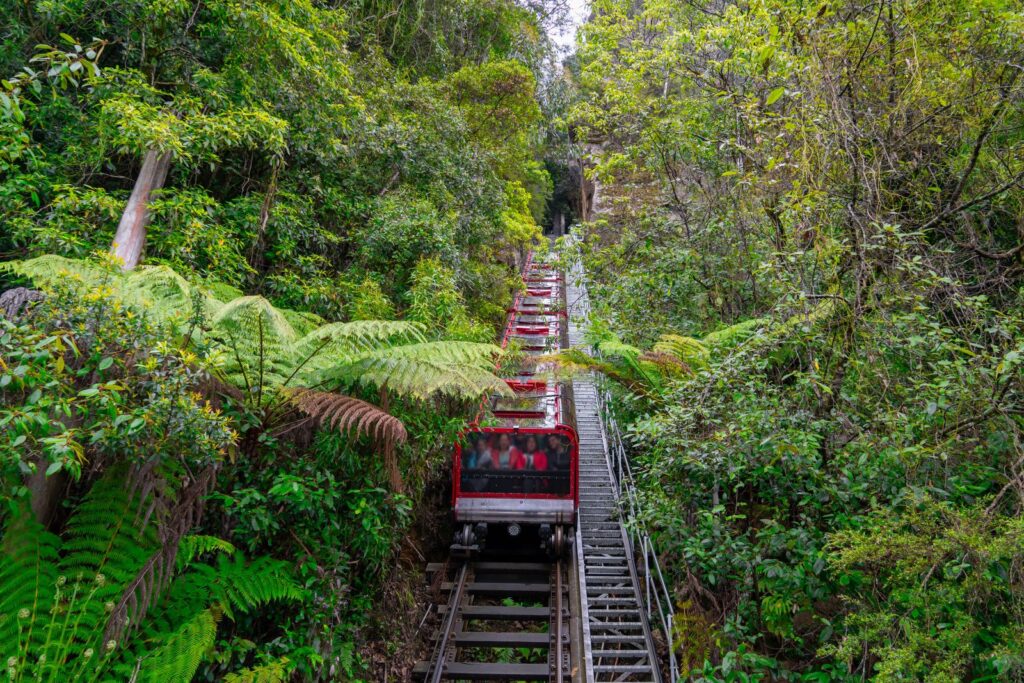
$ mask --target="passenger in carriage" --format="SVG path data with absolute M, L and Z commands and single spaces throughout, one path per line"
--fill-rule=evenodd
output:
M 494 467 L 488 440 L 487 437 L 481 435 L 476 438 L 474 448 L 468 455 L 465 461 L 465 466 L 469 469 L 489 469 Z
M 538 438 L 532 434 L 525 437 L 524 455 L 525 465 L 526 469 L 530 471 L 544 471 L 548 469 L 547 457 L 543 450 L 539 447 Z M 524 483 L 524 491 L 527 493 L 546 493 L 551 485 L 547 478 L 539 479 L 528 478 Z
M 470 492 L 484 492 L 489 486 L 489 477 L 481 470 L 488 470 L 493 469 L 489 439 L 481 433 L 471 437 L 472 448 L 467 447 L 463 454 L 462 488 Z
M 518 470 L 525 468 L 525 459 L 521 451 L 513 445 L 510 435 L 506 433 L 499 434 L 497 447 L 491 451 L 492 467 L 499 469 L 511 469 Z
M 524 454 L 525 462 L 525 468 L 529 470 L 540 471 L 548 470 L 548 462 L 547 455 L 540 449 L 536 435 L 528 435 L 525 440 Z
M 547 457 L 548 465 L 551 469 L 558 470 L 566 470 L 570 469 L 571 463 L 571 456 L 561 436 L 556 434 L 549 434 L 547 440 Z

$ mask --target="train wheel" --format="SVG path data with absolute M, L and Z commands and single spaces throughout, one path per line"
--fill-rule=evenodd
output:
M 469 557 L 478 549 L 476 545 L 477 537 L 473 530 L 472 525 L 468 524 L 464 524 L 461 529 L 455 532 L 452 544 L 450 548 L 451 553 L 455 556 L 462 557 Z
M 553 531 L 548 545 L 551 555 L 556 558 L 564 556 L 567 550 L 568 543 L 565 531 L 565 527 L 561 525 L 556 525 Z

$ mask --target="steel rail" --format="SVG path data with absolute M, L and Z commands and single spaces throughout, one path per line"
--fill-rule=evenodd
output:
M 438 608 L 444 615 L 429 662 L 423 661 L 416 667 L 415 674 L 419 680 L 436 683 L 446 680 L 530 680 L 569 683 L 578 658 L 575 647 L 569 644 L 573 612 L 568 580 L 570 571 L 574 571 L 571 559 L 567 557 L 540 563 L 533 561 L 495 562 L 466 560 L 451 581 L 442 581 L 443 589 L 449 591 L 447 606 Z M 525 647 L 537 648 L 547 646 L 547 665 L 495 661 L 460 660 L 460 649 L 482 647 L 501 648 L 514 646 L 498 641 L 485 630 L 464 630 L 464 624 L 478 620 L 498 619 L 510 624 L 522 620 L 544 623 L 545 615 L 548 626 L 546 634 L 522 626 L 504 634 L 515 640 L 523 639 Z M 539 595 L 544 593 L 549 596 L 546 607 L 522 607 L 488 604 L 492 600 L 521 595 Z M 484 605 L 471 600 L 474 595 L 489 598 Z M 442 565 L 431 565 L 446 573 Z M 504 612 L 503 616 L 495 616 L 495 612 Z
M 562 576 L 563 568 L 561 559 L 558 559 L 554 566 L 556 578 L 555 581 L 555 608 L 553 613 L 553 617 L 556 625 L 554 634 L 555 642 L 555 656 L 553 661 L 555 670 L 555 679 L 556 683 L 563 683 L 563 669 L 562 665 L 563 659 L 563 650 L 562 645 L 564 621 L 563 615 Z
M 448 608 L 437 644 L 427 672 L 427 679 L 432 683 L 440 683 L 444 674 L 445 662 L 447 655 L 448 643 L 461 612 L 462 597 L 469 574 L 469 562 L 465 562 L 461 565 L 456 581 L 449 598 Z

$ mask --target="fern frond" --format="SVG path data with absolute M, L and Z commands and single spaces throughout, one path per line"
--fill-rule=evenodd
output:
M 406 429 L 399 419 L 374 405 L 356 398 L 340 394 L 306 389 L 300 389 L 288 392 L 289 400 L 304 413 L 317 420 L 322 424 L 326 423 L 340 432 L 353 434 L 355 439 L 364 433 L 369 435 L 376 441 L 394 444 L 406 442 L 407 438 Z
M 602 356 L 616 356 L 625 359 L 634 359 L 638 357 L 643 353 L 642 349 L 622 342 L 616 339 L 608 339 L 595 344 L 596 349 Z
M 248 296 L 226 303 L 212 321 L 210 335 L 229 350 L 225 371 L 229 379 L 239 385 L 255 390 L 283 385 L 293 373 L 295 365 L 295 346 L 300 338 L 285 316 L 261 296 Z
M 177 326 L 185 323 L 191 317 L 193 306 L 193 299 L 198 293 L 205 315 L 214 317 L 224 305 L 208 294 L 193 286 L 174 270 L 166 266 L 143 266 L 122 274 L 116 293 L 125 303 L 156 321 Z
M 692 367 L 703 368 L 707 366 L 710 355 L 709 349 L 698 340 L 693 338 L 674 334 L 662 334 L 652 348 L 653 353 L 667 354 Z
M 401 321 L 363 320 L 344 323 L 331 323 L 315 329 L 298 341 L 295 346 L 296 377 L 289 383 L 304 386 L 316 386 L 322 382 L 330 369 L 366 354 L 406 344 L 424 343 L 423 327 L 418 323 Z
M 319 327 L 325 325 L 325 320 L 319 316 L 309 312 L 277 308 L 300 337 L 304 336 L 315 330 Z M 233 297 L 230 301 L 237 297 Z
M 204 593 L 207 599 L 217 603 L 228 617 L 234 618 L 234 610 L 247 612 L 273 601 L 293 601 L 302 599 L 306 592 L 291 578 L 287 564 L 269 557 L 259 557 L 248 564 L 240 552 L 232 556 L 219 556 L 215 565 L 195 564 L 187 578 L 193 589 Z
M 0 266 L 4 269 L 31 279 L 39 287 L 53 287 L 59 284 L 75 283 L 79 289 L 92 289 L 104 285 L 122 302 L 150 320 L 159 324 L 169 324 L 176 328 L 185 323 L 191 315 L 194 297 L 198 295 L 204 311 L 209 317 L 215 315 L 223 304 L 207 292 L 192 285 L 172 269 L 165 266 L 142 266 L 132 271 L 124 272 L 100 262 L 67 258 L 55 255 L 45 255 L 33 259 L 10 262 Z
M 496 359 L 501 353 L 501 349 L 493 344 L 462 341 L 432 341 L 405 345 L 391 349 L 380 351 L 375 355 L 396 358 L 422 359 L 451 364 L 469 365 L 474 367 L 489 368 L 493 367 Z
M 139 499 L 139 512 L 135 520 L 141 531 L 148 529 L 152 518 L 156 519 L 160 542 L 140 568 L 131 582 L 124 586 L 120 598 L 111 612 L 104 634 L 104 641 L 121 639 L 124 629 L 142 621 L 150 606 L 173 578 L 177 567 L 177 557 L 181 539 L 199 523 L 205 499 L 215 480 L 216 467 L 207 467 L 198 471 L 170 495 L 162 477 L 146 466 L 132 468 L 129 480 L 128 495 Z
M 180 542 L 177 560 L 178 568 L 183 569 L 194 561 L 197 557 L 210 553 L 219 553 L 232 554 L 236 552 L 235 546 L 227 541 L 214 536 L 198 534 L 190 534 L 183 537 Z
M 462 398 L 474 398 L 489 394 L 512 395 L 506 383 L 493 373 L 495 359 L 502 351 L 492 344 L 456 341 L 438 341 L 412 344 L 372 352 L 357 361 L 335 369 L 336 377 L 344 381 L 356 381 L 368 386 L 385 387 L 397 394 L 424 400 L 438 394 Z
M 102 628 L 109 618 L 105 606 L 109 602 L 118 603 L 124 589 L 134 581 L 145 564 L 160 547 L 154 527 L 149 526 L 141 530 L 133 524 L 138 506 L 124 486 L 123 477 L 111 473 L 95 483 L 68 521 L 62 550 L 64 555 L 59 564 L 60 571 L 72 586 L 67 592 L 77 591 L 84 598 L 79 607 L 84 615 L 81 622 L 86 629 Z M 75 636 L 93 638 L 93 634 L 84 632 Z
M 0 653 L 11 656 L 37 651 L 43 639 L 45 626 L 49 620 L 57 582 L 57 563 L 60 540 L 37 522 L 27 506 L 21 506 L 9 517 L 0 550 L 0 644 Z
M 488 370 L 469 366 L 461 367 L 440 362 L 405 358 L 390 358 L 384 357 L 367 360 L 353 367 L 360 383 L 371 386 L 385 387 L 397 394 L 424 400 L 436 395 L 442 395 L 461 398 L 475 398 L 491 394 L 513 396 L 507 384 Z
M 282 683 L 288 680 L 294 666 L 286 656 L 270 662 L 234 673 L 228 674 L 224 677 L 224 683 Z
M 559 353 L 537 358 L 536 361 L 554 362 L 560 370 L 575 374 L 590 371 L 598 372 L 627 388 L 635 394 L 646 397 L 652 397 L 651 389 L 645 382 L 630 375 L 628 371 L 598 357 L 591 356 L 579 348 L 570 348 Z
M 28 278 L 38 286 L 51 288 L 70 279 L 76 280 L 85 286 L 92 287 L 119 277 L 114 269 L 106 267 L 99 263 L 85 260 L 72 259 L 56 255 L 44 255 L 31 259 L 7 262 L 0 265 L 0 269 Z
M 740 322 L 705 335 L 702 341 L 705 346 L 716 351 L 724 351 L 735 347 L 749 339 L 761 328 L 767 325 L 769 321 L 765 318 L 755 318 Z
M 217 628 L 217 619 L 213 610 L 207 609 L 200 612 L 183 624 L 174 632 L 166 636 L 155 650 L 140 658 L 137 680 L 157 683 L 168 681 L 191 681 L 206 655 L 214 647 Z

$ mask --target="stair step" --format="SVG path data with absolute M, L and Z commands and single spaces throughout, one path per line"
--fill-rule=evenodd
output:
M 640 644 L 646 647 L 646 638 L 642 635 L 599 635 L 591 637 L 592 643 L 603 644 L 607 643 L 614 644 Z
M 595 659 L 609 659 L 613 658 L 620 659 L 641 659 L 649 657 L 649 653 L 645 650 L 627 649 L 615 650 L 594 651 L 593 655 Z
M 641 621 L 629 622 L 604 622 L 592 619 L 589 625 L 591 632 L 599 631 L 643 630 Z
M 594 674 L 607 673 L 651 673 L 652 669 L 650 665 L 594 665 Z

